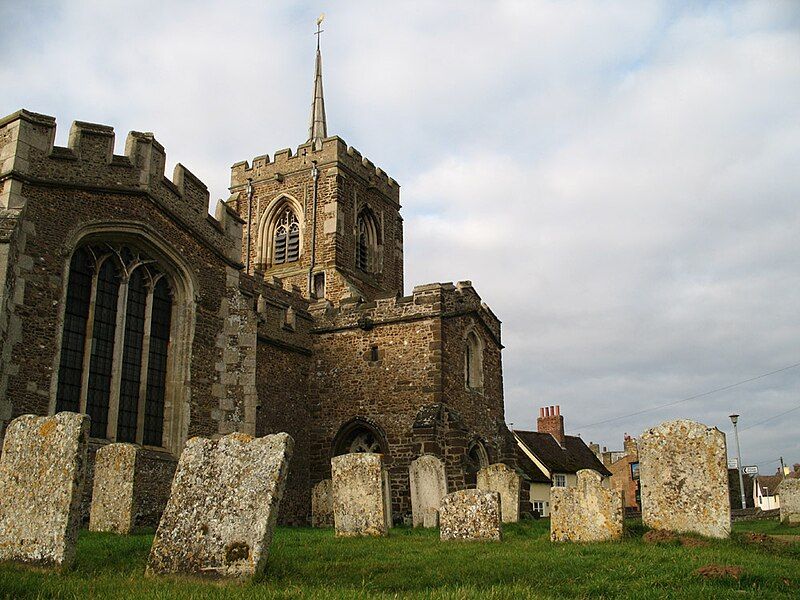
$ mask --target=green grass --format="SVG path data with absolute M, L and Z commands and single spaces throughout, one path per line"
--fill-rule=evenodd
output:
M 732 540 L 710 542 L 706 547 L 688 548 L 677 542 L 657 545 L 643 543 L 641 525 L 632 524 L 624 541 L 599 544 L 554 544 L 548 540 L 549 522 L 541 519 L 504 527 L 504 540 L 500 543 L 440 543 L 437 531 L 395 528 L 388 539 L 336 539 L 331 529 L 278 528 L 273 542 L 266 575 L 259 581 L 245 585 L 172 578 L 145 578 L 143 573 L 152 537 L 151 533 L 126 536 L 80 532 L 76 564 L 65 574 L 46 573 L 16 565 L 0 565 L 0 598 L 117 598 L 132 599 L 215 598 L 440 598 L 444 599 L 560 597 L 701 598 L 747 597 L 800 598 L 800 543 L 756 545 L 747 543 L 742 532 L 800 534 L 800 528 L 785 528 L 774 522 L 736 523 Z M 693 571 L 708 564 L 743 567 L 741 579 L 704 580 Z

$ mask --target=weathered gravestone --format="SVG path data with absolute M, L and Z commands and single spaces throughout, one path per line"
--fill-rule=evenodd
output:
M 312 490 L 312 527 L 330 527 L 334 525 L 333 516 L 333 500 L 332 483 L 331 479 L 326 479 L 316 484 Z
M 621 539 L 623 531 L 623 510 L 622 493 L 602 487 L 602 476 L 590 468 L 577 471 L 577 483 L 575 487 L 564 488 L 552 487 L 550 497 L 551 541 L 592 542 Z
M 412 513 L 412 522 L 414 527 L 436 527 L 438 523 L 438 512 L 442 499 L 447 493 L 447 484 L 444 463 L 434 455 L 424 455 L 419 457 L 410 464 L 409 470 Z
M 284 433 L 257 438 L 241 433 L 233 433 L 214 441 L 203 438 L 193 438 L 188 441 L 179 460 L 168 503 L 156 533 L 150 553 L 147 574 L 170 574 L 175 573 L 246 578 L 262 573 L 266 565 L 269 549 L 288 472 L 288 465 L 293 451 L 293 439 Z
M 468 489 L 450 493 L 444 497 L 439 511 L 440 539 L 444 541 L 455 540 L 480 541 L 499 541 L 501 537 L 501 500 L 498 492 L 486 491 L 479 489 Z
M 728 490 L 727 456 L 725 436 L 718 430 L 690 420 L 677 420 L 666 422 L 643 433 L 639 442 L 640 481 L 643 524 L 654 529 L 696 533 L 707 537 L 725 538 L 730 535 L 730 504 Z
M 382 466 L 382 455 L 374 453 L 352 453 L 334 457 L 331 462 L 332 472 L 333 505 L 334 521 L 336 536 L 346 537 L 361 536 L 386 536 L 391 525 L 391 513 L 386 474 Z
M 62 412 L 50 417 L 23 415 L 13 420 L 7 430 L 0 459 L 0 560 L 11 560 L 61 568 L 68 567 L 74 560 L 78 529 L 80 525 L 80 505 L 84 486 L 90 421 L 87 415 L 68 412 Z
M 113 443 L 98 449 L 95 456 L 94 471 L 94 481 L 90 514 L 89 530 L 93 531 L 129 534 L 134 527 L 137 509 L 135 501 L 134 485 L 137 457 L 139 449 L 136 445 L 127 443 Z
M 495 491 L 500 494 L 501 502 L 501 511 L 502 523 L 519 522 L 519 511 L 521 487 L 521 479 L 515 470 L 502 463 L 497 463 L 479 470 L 477 476 L 477 488 L 486 491 Z
M 777 488 L 780 504 L 780 520 L 784 523 L 795 524 L 800 523 L 800 479 L 794 478 L 785 478 Z

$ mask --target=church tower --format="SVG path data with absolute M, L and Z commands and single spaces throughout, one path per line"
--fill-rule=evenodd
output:
M 403 293 L 403 234 L 399 198 L 399 184 L 337 136 L 328 137 L 322 81 L 322 57 L 319 43 L 321 18 L 318 22 L 315 69 L 308 138 L 294 153 L 289 149 L 278 150 L 271 159 L 267 154 L 254 158 L 252 165 L 241 161 L 232 166 L 229 204 L 244 222 L 242 260 L 248 273 L 270 279 L 277 276 L 286 286 L 295 285 L 309 298 L 337 301 L 345 297 L 360 296 L 367 301 Z

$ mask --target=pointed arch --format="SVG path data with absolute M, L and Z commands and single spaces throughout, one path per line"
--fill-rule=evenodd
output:
M 303 225 L 305 221 L 303 208 L 300 202 L 290 194 L 282 193 L 274 198 L 269 204 L 260 219 L 258 227 L 258 243 L 256 255 L 256 264 L 258 268 L 264 269 L 277 265 L 295 262 L 299 260 L 302 255 L 303 243 Z
M 474 327 L 470 327 L 465 333 L 464 344 L 464 371 L 465 385 L 467 389 L 480 392 L 483 390 L 483 354 L 484 344 Z
M 381 271 L 382 265 L 382 236 L 379 222 L 374 213 L 368 206 L 364 206 L 358 213 L 356 225 L 356 245 L 355 252 L 357 269 L 369 273 L 377 273 Z

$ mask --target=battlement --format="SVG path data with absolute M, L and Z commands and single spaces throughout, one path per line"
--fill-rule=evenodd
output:
M 336 168 L 341 165 L 353 174 L 364 179 L 368 186 L 376 187 L 392 200 L 399 203 L 399 184 L 357 150 L 336 135 L 323 140 L 321 146 L 315 149 L 311 142 L 299 146 L 295 155 L 289 148 L 276 151 L 271 162 L 269 155 L 262 155 L 254 158 L 251 165 L 246 161 L 238 162 L 231 167 L 231 192 L 246 185 L 249 179 L 254 183 L 269 179 L 279 179 L 311 168 L 314 160 L 323 174 L 337 174 Z
M 230 220 L 237 217 L 226 210 L 216 210 L 216 220 L 208 214 L 209 194 L 207 186 L 179 162 L 174 168 L 172 180 L 165 177 L 166 152 L 152 134 L 132 131 L 127 135 L 124 155 L 114 155 L 115 131 L 109 126 L 74 120 L 70 128 L 67 147 L 55 147 L 56 121 L 53 117 L 21 110 L 0 120 L 0 179 L 11 177 L 31 181 L 41 181 L 69 186 L 92 187 L 110 191 L 147 193 L 159 204 L 195 229 L 197 233 L 224 248 L 225 253 L 231 260 L 240 261 L 239 251 L 234 248 L 241 241 L 241 231 L 238 240 L 229 239 L 229 235 L 236 235 L 237 224 Z M 0 198 L 7 208 L 25 200 L 11 194 L 4 194 Z M 227 239 L 220 239 L 220 233 Z
M 501 322 L 481 299 L 468 280 L 453 284 L 452 282 L 427 284 L 415 286 L 411 295 L 385 298 L 367 302 L 359 297 L 346 298 L 335 304 L 328 301 L 319 301 L 309 307 L 309 311 L 315 317 L 317 329 L 324 330 L 356 327 L 369 328 L 380 323 L 433 317 L 438 316 L 448 317 L 475 312 L 500 343 Z

